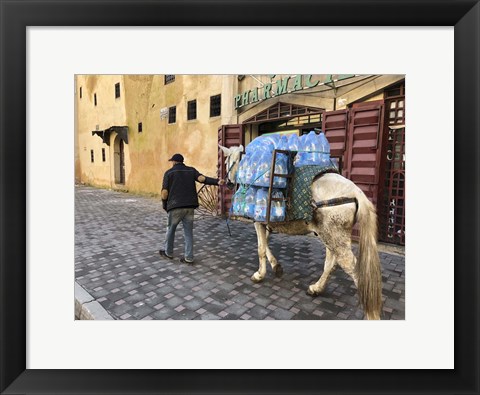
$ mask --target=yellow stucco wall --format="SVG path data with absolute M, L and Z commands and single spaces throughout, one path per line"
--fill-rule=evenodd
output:
M 97 129 L 102 130 L 114 125 L 119 126 L 124 125 L 126 121 L 123 87 L 123 76 L 105 75 L 103 76 L 76 76 L 76 82 L 77 130 L 77 137 L 79 153 L 78 157 L 80 170 L 80 181 L 101 186 L 112 186 L 111 173 L 112 148 L 103 143 L 101 137 L 93 136 L 91 132 Z M 119 81 L 122 90 L 120 98 L 115 99 L 115 85 Z M 102 161 L 102 148 L 105 149 L 106 161 Z M 91 163 L 91 150 L 94 150 L 94 163 Z M 95 93 L 97 98 L 97 104 L 95 107 L 94 98 Z M 80 99 L 80 88 L 83 93 Z
M 76 172 L 81 182 L 114 188 L 126 189 L 133 192 L 151 193 L 159 194 L 164 173 L 172 164 L 167 160 L 175 153 L 181 153 L 185 158 L 185 163 L 195 167 L 203 174 L 213 177 L 217 175 L 217 148 L 218 128 L 224 123 L 230 123 L 232 115 L 231 104 L 233 94 L 232 83 L 234 76 L 194 75 L 176 75 L 174 82 L 164 85 L 164 75 L 134 75 L 116 76 L 112 75 L 90 76 L 78 75 L 76 79 L 76 103 L 77 111 L 76 128 L 79 154 L 76 163 Z M 97 124 L 101 130 L 114 126 L 128 126 L 128 144 L 125 144 L 125 186 L 115 185 L 114 157 L 116 133 L 110 135 L 110 146 L 103 144 L 101 137 L 91 135 Z M 220 116 L 210 117 L 210 96 L 222 94 L 222 107 Z M 176 123 L 168 124 L 168 117 L 161 119 L 161 108 L 167 108 L 176 105 Z M 197 120 L 187 120 L 187 102 L 197 99 Z M 121 96 L 115 100 L 115 85 L 119 81 L 121 86 Z M 106 161 L 102 162 L 101 158 L 102 147 L 106 150 L 107 156 Z M 90 149 L 95 151 L 95 163 L 90 163 Z M 97 92 L 97 106 L 94 106 L 93 96 Z M 138 125 L 141 121 L 143 131 L 139 134 Z M 82 86 L 82 99 L 78 97 Z

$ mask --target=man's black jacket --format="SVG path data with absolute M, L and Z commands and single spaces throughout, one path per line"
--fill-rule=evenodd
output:
M 168 190 L 168 199 L 163 201 L 163 207 L 168 211 L 177 208 L 197 208 L 199 205 L 197 192 L 195 183 L 201 175 L 195 168 L 189 167 L 182 163 L 177 163 L 164 174 L 162 190 Z M 213 185 L 218 185 L 218 179 L 203 176 L 205 177 L 204 184 Z

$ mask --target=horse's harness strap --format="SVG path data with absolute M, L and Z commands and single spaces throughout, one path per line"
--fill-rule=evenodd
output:
M 355 211 L 355 222 L 357 215 L 359 206 L 357 198 L 353 197 L 338 197 L 340 198 L 335 198 L 318 202 L 316 202 L 312 201 L 312 206 L 315 208 L 329 207 L 334 206 L 352 203 L 355 203 L 356 208 Z

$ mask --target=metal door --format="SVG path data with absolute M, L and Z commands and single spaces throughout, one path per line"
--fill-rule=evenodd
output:
M 355 183 L 375 205 L 377 205 L 380 174 L 383 121 L 384 117 L 383 113 L 384 105 L 377 102 L 372 104 L 366 103 L 364 105 L 350 109 L 350 117 L 346 155 L 345 176 Z
M 379 222 L 379 234 L 380 240 L 391 243 L 405 245 L 405 98 L 404 94 L 405 90 L 404 85 L 399 88 L 393 89 L 387 93 L 387 98 L 385 102 L 386 110 L 386 122 L 384 134 L 385 136 L 383 158 L 384 163 L 382 189 L 380 197 Z
M 340 110 L 338 111 L 324 112 L 322 123 L 322 128 L 330 144 L 330 154 L 332 158 L 338 159 L 340 171 L 343 176 L 347 177 L 345 169 L 348 168 L 348 159 L 345 154 L 347 143 L 348 130 L 349 110 Z
M 338 158 L 342 175 L 355 183 L 375 205 L 377 205 L 381 167 L 381 155 L 384 108 L 383 101 L 356 104 L 354 108 L 329 112 L 325 112 L 322 127 L 330 144 L 331 157 Z M 358 236 L 358 229 L 356 225 L 352 233 L 355 240 Z
M 240 123 L 235 125 L 222 125 L 218 130 L 218 144 L 228 148 L 232 146 L 238 146 L 244 143 L 243 127 Z M 219 209 L 221 214 L 224 215 L 228 214 L 231 206 L 231 200 L 233 195 L 233 191 L 225 187 L 223 187 L 218 189 L 219 199 Z M 226 178 L 225 158 L 222 150 L 219 147 L 218 152 L 218 172 L 219 178 Z

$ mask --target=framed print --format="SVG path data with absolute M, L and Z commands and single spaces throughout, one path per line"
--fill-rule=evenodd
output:
M 29 393 L 257 393 L 322 393 L 479 393 L 478 234 L 480 7 L 477 1 L 420 1 L 412 3 L 392 0 L 376 3 L 362 1 L 238 2 L 98 1 L 34 1 L 1 1 L 2 28 L 1 55 L 1 257 L 0 391 L 6 394 Z M 430 106 L 411 110 L 426 122 L 417 132 L 424 147 L 410 145 L 406 152 L 419 155 L 419 183 L 435 179 L 435 185 L 423 194 L 412 194 L 410 200 L 420 202 L 410 224 L 419 224 L 411 252 L 423 259 L 409 261 L 408 308 L 404 322 L 343 322 L 343 329 L 331 324 L 282 325 L 273 321 L 255 325 L 203 323 L 201 332 L 194 326 L 110 321 L 105 323 L 77 321 L 75 332 L 58 336 L 71 305 L 71 296 L 62 284 L 71 276 L 73 265 L 63 252 L 73 244 L 71 232 L 73 199 L 70 185 L 73 105 L 66 113 L 61 105 L 69 99 L 56 93 L 73 89 L 74 74 L 147 74 L 152 71 L 191 74 L 199 62 L 208 66 L 200 72 L 207 74 L 214 63 L 240 65 L 249 72 L 292 71 L 282 65 L 289 58 L 300 64 L 298 74 L 332 65 L 339 52 L 355 58 L 368 58 L 374 52 L 393 66 L 393 74 L 404 74 L 396 62 L 406 61 L 419 69 L 433 59 L 444 74 L 435 79 L 426 74 L 423 79 L 405 73 L 406 86 L 423 86 L 422 100 Z M 413 57 L 400 42 L 401 35 L 408 36 L 411 28 L 426 45 Z M 391 41 L 382 41 L 374 31 L 368 41 L 358 29 L 379 26 L 387 30 L 401 27 Z M 426 355 L 432 360 L 450 356 L 450 364 L 418 364 Z M 382 338 L 368 353 L 366 330 Z M 49 290 L 41 301 L 33 290 L 41 281 Z M 319 41 L 314 29 L 329 29 L 329 40 Z M 52 75 L 52 70 L 68 69 L 76 62 L 80 70 Z M 153 31 L 154 37 L 146 47 L 140 40 Z M 44 69 L 34 70 L 33 60 L 42 59 Z M 416 274 L 421 270 L 429 272 L 420 285 Z M 115 85 L 115 100 L 123 95 L 122 85 Z M 159 116 L 172 117 L 172 111 L 158 108 Z M 348 73 L 348 57 L 337 67 Z M 432 40 L 419 37 L 431 28 Z M 372 63 L 369 68 L 382 75 L 383 70 Z M 424 228 L 429 228 L 430 238 L 421 239 Z M 145 133 L 145 124 L 138 122 L 138 133 Z M 428 318 L 430 326 L 422 328 L 417 325 Z M 234 65 L 224 73 L 238 74 Z M 266 58 L 273 70 L 260 65 Z M 438 256 L 445 257 L 441 265 L 435 265 Z M 152 26 L 165 28 L 161 31 L 149 30 Z M 40 112 L 47 122 L 38 122 Z M 436 285 L 449 283 L 448 290 Z M 67 204 L 68 210 L 54 208 Z M 68 29 L 75 29 L 76 40 Z M 425 224 L 425 218 L 437 220 Z M 428 91 L 435 84 L 440 89 Z

